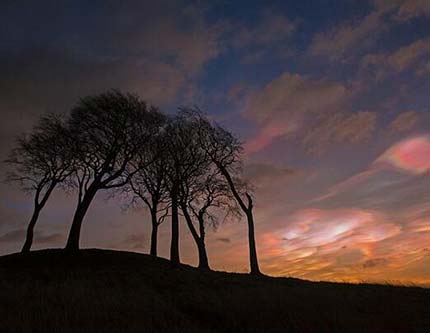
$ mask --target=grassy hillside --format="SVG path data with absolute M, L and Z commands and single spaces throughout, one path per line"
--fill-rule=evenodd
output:
M 255 278 L 247 275 L 216 272 L 202 272 L 188 266 L 173 269 L 167 260 L 152 258 L 146 255 L 124 252 L 97 250 L 84 250 L 78 256 L 69 257 L 57 250 L 36 251 L 26 256 L 16 254 L 0 257 L 0 332 L 218 332 L 240 332 L 244 331 L 275 332 L 430 332 L 430 290 L 418 288 L 307 282 L 303 280 L 265 277 Z

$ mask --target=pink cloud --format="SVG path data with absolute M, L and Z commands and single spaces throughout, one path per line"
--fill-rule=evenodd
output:
M 375 211 L 356 208 L 331 209 L 307 209 L 298 211 L 285 219 L 283 228 L 266 232 L 259 239 L 260 258 L 267 272 L 274 275 L 286 275 L 318 280 L 353 281 L 386 281 L 388 276 L 393 281 L 414 281 L 421 284 L 430 284 L 430 279 L 423 275 L 423 267 L 427 266 L 430 253 L 428 246 L 430 239 L 430 231 L 428 227 L 428 218 L 423 220 L 422 216 L 430 207 L 426 206 L 417 206 L 400 213 L 398 217 L 402 220 L 402 225 L 393 222 L 388 215 Z
M 358 243 L 369 243 L 378 241 L 390 237 L 399 231 L 399 227 L 390 223 L 384 223 L 376 213 L 364 210 L 356 209 L 322 210 L 323 209 L 307 209 L 296 213 L 292 218 L 293 222 L 288 224 L 283 235 L 286 242 L 284 249 L 289 250 L 293 250 L 299 248 L 310 248 L 315 247 L 320 248 L 324 247 L 324 251 L 329 252 L 340 248 L 344 245 L 352 245 Z
M 316 119 L 318 115 L 326 115 L 333 113 L 333 110 L 337 110 L 347 94 L 347 88 L 343 85 L 337 82 L 331 82 L 324 80 L 316 80 L 296 74 L 286 72 L 267 84 L 261 89 L 248 94 L 245 100 L 243 115 L 260 125 L 260 129 L 256 136 L 248 141 L 246 145 L 246 149 L 248 153 L 256 152 L 268 146 L 277 138 L 289 135 L 297 135 L 310 125 L 312 119 Z M 323 117 L 319 120 L 322 121 Z
M 393 145 L 389 148 L 369 166 L 367 170 L 361 172 L 351 177 L 346 180 L 335 185 L 330 188 L 327 193 L 315 199 L 314 201 L 320 201 L 329 198 L 365 182 L 372 176 L 379 172 L 389 169 L 404 172 L 408 174 L 415 175 L 423 174 L 430 170 L 430 135 L 421 135 L 419 136 L 411 137 L 403 140 Z
M 388 167 L 414 174 L 421 174 L 430 170 L 430 135 L 422 135 L 406 139 L 392 146 L 379 157 L 374 163 L 375 167 L 380 165 L 383 167 Z
M 307 209 L 298 211 L 286 219 L 283 228 L 263 234 L 259 243 L 263 262 L 271 262 L 267 264 L 272 274 L 290 274 L 310 278 L 329 278 L 330 273 L 335 271 L 340 262 L 344 265 L 357 265 L 361 267 L 367 260 L 375 258 L 374 250 L 378 243 L 387 240 L 400 234 L 402 230 L 398 225 L 388 222 L 384 216 L 378 212 L 352 208 L 330 210 L 320 209 Z
M 276 125 L 277 124 L 270 124 L 263 128 L 259 134 L 255 137 L 246 142 L 244 147 L 247 154 L 251 154 L 260 151 L 271 144 L 275 139 L 287 133 L 292 130 L 290 126 L 280 124 Z

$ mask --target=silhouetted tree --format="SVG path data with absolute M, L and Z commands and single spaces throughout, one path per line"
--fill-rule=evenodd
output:
M 18 182 L 23 190 L 34 194 L 34 202 L 33 213 L 29 222 L 27 229 L 25 242 L 20 252 L 25 253 L 30 251 L 33 241 L 34 229 L 41 211 L 45 205 L 55 187 L 66 179 L 70 174 L 72 170 L 72 157 L 70 153 L 70 136 L 61 118 L 56 115 L 50 114 L 41 117 L 38 124 L 30 135 L 20 137 L 17 141 L 17 147 L 13 149 L 9 157 L 5 162 L 13 168 L 7 175 L 7 181 L 12 182 Z
M 201 113 L 198 109 L 189 109 L 188 114 L 194 117 L 199 124 L 199 132 L 198 139 L 203 150 L 204 149 L 209 159 L 213 162 L 225 179 L 233 195 L 242 211 L 246 215 L 248 227 L 248 238 L 250 262 L 250 273 L 256 275 L 261 274 L 258 262 L 255 238 L 255 234 L 253 212 L 253 199 L 250 191 L 239 175 L 241 171 L 243 147 L 239 140 L 228 131 L 216 124 L 211 124 Z
M 203 171 L 210 163 L 200 146 L 198 144 L 196 128 L 192 120 L 181 112 L 179 114 L 171 118 L 165 132 L 166 151 L 167 153 L 165 162 L 168 166 L 167 179 L 171 205 L 171 240 L 170 259 L 173 265 L 180 263 L 179 254 L 179 210 L 181 189 L 184 188 L 184 184 L 188 183 L 203 173 Z
M 75 170 L 71 184 L 78 189 L 78 202 L 73 219 L 65 249 L 69 251 L 77 251 L 79 247 L 80 232 L 83 219 L 94 197 L 99 190 L 118 188 L 127 184 L 134 172 L 127 172 L 128 167 L 142 146 L 152 144 L 152 138 L 156 136 L 165 118 L 155 107 L 150 107 L 136 96 L 131 94 L 124 94 L 118 91 L 111 91 L 97 95 L 84 97 L 72 110 L 69 120 L 69 126 L 74 139 L 73 152 L 76 162 L 74 166 Z
M 193 224 L 193 220 L 189 211 L 191 202 L 197 199 L 202 185 L 201 183 L 205 177 L 205 175 L 210 169 L 211 163 L 200 146 L 198 140 L 196 140 L 198 132 L 192 118 L 188 118 L 186 113 L 181 113 L 178 117 L 178 121 L 180 129 L 177 134 L 178 138 L 182 145 L 180 153 L 179 175 L 178 200 L 180 206 L 187 224 L 198 249 L 199 261 L 199 268 L 209 269 L 208 260 L 204 240 L 205 234 L 203 229 L 197 231 Z
M 231 213 L 238 213 L 234 204 L 234 199 L 232 200 L 228 186 L 223 178 L 221 178 L 217 169 L 208 167 L 200 177 L 196 177 L 192 182 L 181 182 L 180 198 L 181 206 L 187 224 L 198 248 L 199 268 L 210 269 L 207 254 L 205 240 L 207 223 L 215 229 L 218 223 L 220 215 L 225 215 L 225 217 Z M 195 220 L 197 228 L 193 225 Z
M 158 228 L 160 224 L 164 221 L 168 213 L 170 205 L 169 195 L 167 181 L 167 174 L 168 170 L 166 158 L 166 148 L 162 133 L 153 142 L 150 146 L 144 146 L 139 152 L 133 162 L 133 167 L 136 171 L 130 181 L 128 188 L 126 188 L 127 192 L 131 191 L 134 195 L 132 202 L 135 203 L 137 199 L 143 202 L 147 207 L 151 216 L 152 229 L 151 233 L 150 254 L 157 257 L 157 250 Z

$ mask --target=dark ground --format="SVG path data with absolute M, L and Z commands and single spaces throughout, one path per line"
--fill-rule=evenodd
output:
M 214 332 L 371 332 L 430 332 L 430 289 L 369 285 L 356 285 L 329 283 L 315 283 L 295 279 L 262 277 L 257 278 L 246 275 L 217 272 L 203 272 L 185 265 L 173 270 L 167 260 L 152 258 L 146 255 L 124 252 L 97 250 L 85 250 L 73 257 L 67 256 L 58 250 L 36 251 L 26 256 L 17 254 L 0 257 L 0 332 Z

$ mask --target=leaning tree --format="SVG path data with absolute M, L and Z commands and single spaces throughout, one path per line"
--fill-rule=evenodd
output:
M 148 105 L 136 96 L 131 94 L 124 94 L 116 90 L 112 90 L 102 94 L 84 97 L 78 103 L 72 110 L 68 122 L 70 130 L 74 139 L 72 149 L 75 160 L 73 177 L 70 184 L 78 190 L 78 201 L 65 249 L 72 252 L 79 250 L 79 242 L 82 223 L 88 209 L 98 191 L 112 189 L 121 187 L 128 183 L 134 172 L 128 172 L 129 165 L 143 145 L 152 145 L 152 139 L 157 135 L 165 117 L 155 108 Z
M 219 222 L 221 217 L 227 218 L 227 216 L 236 215 L 240 215 L 226 183 L 224 179 L 216 168 L 210 166 L 204 170 L 202 175 L 181 183 L 180 199 L 181 205 L 185 220 L 195 241 L 198 251 L 198 267 L 204 269 L 210 269 L 206 247 L 205 239 L 207 226 L 216 228 Z
M 33 241 L 34 230 L 40 214 L 55 187 L 66 179 L 72 173 L 73 160 L 70 149 L 71 137 L 68 130 L 65 126 L 63 120 L 59 115 L 49 114 L 41 117 L 38 124 L 30 135 L 22 136 L 18 138 L 16 148 L 13 149 L 9 157 L 5 162 L 10 165 L 11 171 L 8 172 L 6 180 L 9 182 L 18 182 L 23 190 L 33 194 L 33 212 L 27 228 L 25 241 L 21 252 L 25 253 L 30 251 Z

